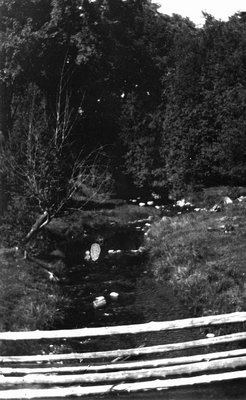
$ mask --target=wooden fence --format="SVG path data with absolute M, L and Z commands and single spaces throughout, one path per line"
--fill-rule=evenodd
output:
M 155 389 L 159 390 L 177 387 L 246 378 L 246 349 L 244 345 L 246 338 L 246 332 L 242 331 L 219 336 L 181 342 L 144 347 L 77 353 L 6 356 L 0 356 L 0 399 L 28 399 L 80 397 L 96 394 L 100 394 L 143 391 Z M 22 332 L 0 332 L 0 341 L 19 341 L 49 339 L 49 340 L 81 338 L 129 334 L 138 334 L 203 327 L 221 326 L 226 324 L 241 323 L 246 322 L 246 312 L 228 314 L 162 322 L 153 322 L 142 324 L 66 330 Z M 234 341 L 234 349 L 211 352 L 208 346 L 224 344 L 226 348 Z M 201 351 L 194 355 L 185 355 L 185 349 L 205 348 L 207 352 Z M 165 353 L 177 351 L 182 351 L 182 356 L 169 356 L 164 358 Z M 138 360 L 129 360 L 134 356 L 139 356 Z M 236 349 L 235 342 L 241 343 Z

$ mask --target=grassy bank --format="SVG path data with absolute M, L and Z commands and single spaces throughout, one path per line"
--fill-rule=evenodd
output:
M 63 294 L 60 286 L 49 281 L 43 271 L 35 266 L 18 255 L 0 255 L 0 262 L 1 266 L 0 271 L 0 331 L 22 331 L 42 329 L 52 329 L 61 326 L 65 313 L 68 300 Z M 40 351 L 50 351 L 46 344 L 34 341 L 8 342 L 2 341 L 0 345 L 1 355 L 31 354 Z
M 10 203 L 6 214 L 1 218 L 0 225 L 1 234 L 0 249 L 0 330 L 3 331 L 32 330 L 53 328 L 62 322 L 63 318 L 63 313 L 62 309 L 66 302 L 63 295 L 61 287 L 50 280 L 48 274 L 34 263 L 24 259 L 24 252 L 25 248 L 30 254 L 38 254 L 47 244 L 44 235 L 41 233 L 25 245 L 19 246 L 23 239 L 28 232 L 35 221 L 38 215 L 24 200 L 16 198 Z M 15 252 L 9 253 L 4 250 L 18 246 L 19 250 Z
M 24 247 L 18 252 L 10 254 L 4 253 L 3 249 L 18 245 L 21 240 L 26 234 L 37 217 L 34 213 L 27 214 L 23 208 L 16 216 L 16 221 L 12 218 L 13 212 L 2 221 L 1 228 L 0 261 L 1 265 L 0 274 L 0 331 L 11 331 L 45 329 L 53 329 L 61 326 L 69 308 L 69 301 L 64 294 L 62 285 L 58 283 L 49 280 L 47 272 L 34 263 L 28 260 L 24 260 L 23 255 Z M 143 208 L 135 206 L 129 206 L 125 204 L 114 209 L 106 209 L 79 211 L 70 214 L 59 219 L 65 224 L 66 229 L 73 231 L 77 231 L 81 240 L 83 241 L 83 228 L 90 228 L 96 235 L 98 227 L 107 226 L 109 230 L 113 230 L 112 226 L 125 227 L 131 221 L 142 219 L 157 215 L 158 211 L 152 208 Z M 41 232 L 25 246 L 29 255 L 33 254 L 39 258 L 39 250 L 44 254 L 49 252 L 45 238 L 45 233 Z
M 167 283 L 172 287 L 177 300 L 189 311 L 190 315 L 197 316 L 245 310 L 245 305 L 246 247 L 245 243 L 246 235 L 246 203 L 236 203 L 224 208 L 221 212 L 213 213 L 208 211 L 191 213 L 171 218 L 163 217 L 160 221 L 153 224 L 146 238 L 146 244 L 150 255 L 148 268 L 157 288 Z

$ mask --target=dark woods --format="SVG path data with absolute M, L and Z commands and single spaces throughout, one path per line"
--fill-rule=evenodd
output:
M 246 184 L 246 133 L 245 129 L 246 87 L 246 22 L 244 14 L 236 14 L 226 22 L 218 21 L 206 14 L 204 26 L 198 28 L 189 20 L 177 15 L 171 17 L 159 13 L 156 5 L 148 0 L 0 0 L 0 86 L 1 206 L 9 200 L 24 199 L 39 210 L 51 209 L 54 214 L 79 190 L 97 196 L 110 191 L 122 197 L 129 188 L 177 196 L 191 190 L 221 183 L 229 185 Z

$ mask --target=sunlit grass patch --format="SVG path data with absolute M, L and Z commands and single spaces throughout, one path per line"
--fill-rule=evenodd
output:
M 169 218 L 164 217 L 161 221 L 153 224 L 146 238 L 146 245 L 149 251 L 149 267 L 156 281 L 170 284 L 173 288 L 175 296 L 189 309 L 192 315 L 200 315 L 239 311 L 244 309 L 244 285 L 246 270 L 246 248 L 245 244 L 246 234 L 246 224 L 245 220 L 246 210 L 246 205 L 234 205 L 227 207 L 222 213 L 214 213 L 206 212 L 185 214 L 177 217 Z

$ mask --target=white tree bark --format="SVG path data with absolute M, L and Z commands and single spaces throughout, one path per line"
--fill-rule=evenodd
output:
M 230 381 L 236 379 L 246 379 L 246 370 L 243 371 L 229 372 L 207 375 L 183 378 L 155 380 L 137 383 L 124 383 L 116 385 L 105 385 L 81 387 L 82 386 L 38 389 L 27 389 L 5 390 L 0 391 L 0 399 L 38 399 L 43 398 L 47 399 L 52 398 L 63 398 L 71 396 L 85 396 L 98 394 L 102 395 L 105 394 L 138 392 L 152 390 L 162 390 L 172 388 L 176 388 L 184 386 L 188 386 L 226 381 Z
M 48 339 L 72 338 L 77 337 L 91 337 L 106 336 L 124 334 L 132 334 L 148 332 L 154 332 L 190 328 L 205 326 L 219 325 L 232 323 L 245 322 L 246 320 L 246 312 L 236 312 L 227 314 L 194 318 L 160 322 L 152 322 L 141 324 L 115 326 L 91 328 L 45 331 L 38 331 L 5 332 L 0 332 L 0 340 L 25 340 Z

